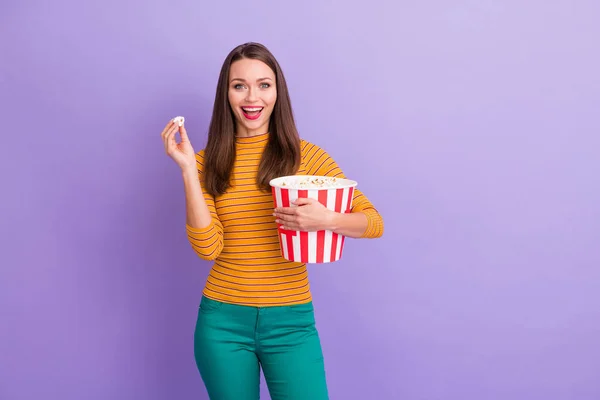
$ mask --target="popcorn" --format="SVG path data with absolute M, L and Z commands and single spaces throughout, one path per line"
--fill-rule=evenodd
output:
M 323 177 L 317 176 L 299 177 L 297 176 L 286 179 L 281 182 L 281 186 L 290 189 L 323 189 L 341 187 L 348 184 L 337 178 L 333 177 Z
M 330 210 L 339 213 L 346 213 L 351 212 L 355 188 L 358 184 L 356 181 L 342 178 L 312 175 L 293 175 L 275 178 L 270 181 L 274 207 L 295 207 L 294 202 L 299 198 L 310 198 L 317 201 Z M 279 242 L 283 258 L 290 261 L 306 263 L 324 263 L 335 262 L 341 258 L 344 246 L 345 236 L 329 230 L 311 231 L 293 231 L 283 228 L 283 224 L 278 223 Z
M 173 119 L 173 122 L 177 123 L 180 127 L 183 126 L 184 122 L 185 122 L 185 118 L 182 116 L 178 116 Z

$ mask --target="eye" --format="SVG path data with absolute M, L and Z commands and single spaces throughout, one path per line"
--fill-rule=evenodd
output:
M 234 87 L 234 89 L 239 90 L 243 89 L 244 85 L 242 84 L 238 84 L 240 83 L 236 84 L 232 87 Z
M 270 87 L 271 85 L 268 83 L 261 83 L 261 88 L 266 89 Z

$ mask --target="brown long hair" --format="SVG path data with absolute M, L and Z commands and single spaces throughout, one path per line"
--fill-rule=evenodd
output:
M 274 73 L 276 78 L 277 98 L 270 118 L 268 142 L 262 155 L 257 176 L 257 186 L 266 191 L 270 190 L 269 181 L 276 177 L 295 174 L 300 166 L 300 140 L 295 123 L 287 86 L 282 70 L 272 53 L 262 44 L 250 42 L 238 46 L 232 50 L 226 58 L 222 66 L 217 85 L 212 117 L 209 128 L 207 145 L 205 149 L 204 162 L 204 180 L 205 190 L 214 196 L 222 194 L 230 187 L 230 177 L 235 159 L 235 118 L 228 99 L 230 66 L 233 62 L 245 58 L 260 60 L 270 67 Z

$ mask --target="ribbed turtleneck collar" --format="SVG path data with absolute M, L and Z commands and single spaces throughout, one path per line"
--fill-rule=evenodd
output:
M 266 144 L 266 141 L 267 143 L 269 137 L 269 133 L 263 133 L 265 134 L 261 134 L 247 137 L 245 136 L 236 136 L 235 138 L 236 144 L 242 145 L 251 144 Z

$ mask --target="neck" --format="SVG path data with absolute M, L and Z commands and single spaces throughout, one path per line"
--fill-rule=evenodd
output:
M 251 145 L 259 144 L 263 145 L 267 143 L 269 139 L 269 134 L 267 133 L 263 133 L 265 134 L 256 134 L 252 135 L 240 136 L 236 135 L 235 137 L 235 141 L 237 145 L 244 144 L 253 144 Z
M 248 129 L 240 123 L 238 123 L 235 131 L 235 136 L 240 137 L 251 137 L 263 135 L 267 134 L 269 131 L 269 123 L 264 124 L 258 128 L 252 129 Z

